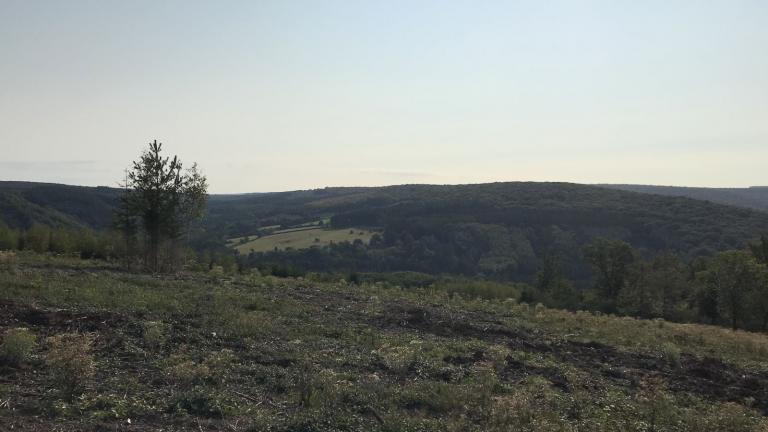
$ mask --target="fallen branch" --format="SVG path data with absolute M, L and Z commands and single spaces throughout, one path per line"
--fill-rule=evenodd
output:
M 237 391 L 233 391 L 233 393 L 243 398 L 252 402 L 256 403 L 256 407 L 257 406 L 261 405 L 264 401 L 263 399 L 259 400 L 251 396 Z

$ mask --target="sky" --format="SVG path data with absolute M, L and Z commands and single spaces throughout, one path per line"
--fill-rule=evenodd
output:
M 155 138 L 187 164 L 198 162 L 214 193 L 279 191 L 325 187 L 422 183 L 450 184 L 501 181 L 554 181 L 734 187 L 768 184 L 768 7 L 766 0 L 624 1 L 418 1 L 298 1 L 84 1 L 0 0 L 0 180 L 24 180 L 86 185 L 116 186 L 126 169 Z

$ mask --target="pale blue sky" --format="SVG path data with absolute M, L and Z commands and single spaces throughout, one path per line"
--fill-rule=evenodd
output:
M 320 1 L 176 1 L 0 1 L 0 180 L 29 180 L 113 186 L 150 139 L 158 139 L 187 162 L 197 161 L 209 177 L 212 192 L 271 191 L 341 185 L 375 185 L 409 183 L 464 183 L 517 180 L 631 183 L 719 186 L 743 186 L 768 183 L 768 1 Z

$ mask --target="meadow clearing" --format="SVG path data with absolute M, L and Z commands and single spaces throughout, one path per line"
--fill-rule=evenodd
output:
M 246 255 L 251 252 L 267 252 L 276 250 L 285 250 L 290 248 L 298 250 L 313 247 L 322 247 L 334 243 L 361 241 L 368 244 L 375 231 L 368 229 L 353 228 L 337 229 L 323 228 L 312 226 L 308 227 L 301 227 L 278 231 L 259 237 L 241 237 L 229 240 L 228 245 L 236 250 L 241 254 Z

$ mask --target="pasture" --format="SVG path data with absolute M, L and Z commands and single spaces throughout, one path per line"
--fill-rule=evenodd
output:
M 358 239 L 367 245 L 375 231 L 368 229 L 353 228 L 337 229 L 328 229 L 310 226 L 276 232 L 272 234 L 254 238 L 243 243 L 241 239 L 231 239 L 228 244 L 241 254 L 246 255 L 251 252 L 266 252 L 276 250 L 285 250 L 289 248 L 296 249 L 303 249 L 326 246 L 332 243 L 353 242 Z

